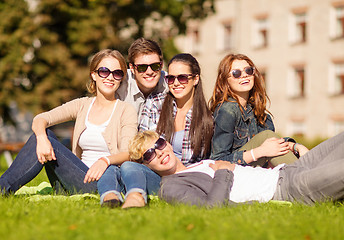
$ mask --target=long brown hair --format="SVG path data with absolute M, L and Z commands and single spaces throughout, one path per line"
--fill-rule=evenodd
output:
M 198 158 L 207 158 L 210 152 L 210 145 L 213 132 L 213 121 L 212 114 L 207 105 L 204 95 L 202 85 L 200 67 L 196 59 L 191 54 L 184 53 L 178 54 L 173 57 L 168 64 L 169 67 L 174 62 L 180 62 L 189 66 L 191 73 L 200 77 L 198 83 L 195 87 L 192 111 L 192 116 L 189 135 L 190 134 L 191 147 L 193 151 L 193 159 Z M 175 98 L 170 92 L 168 92 L 163 104 L 157 128 L 157 132 L 160 134 L 164 134 L 167 140 L 171 141 L 175 131 L 175 120 L 173 116 L 173 102 Z
M 209 104 L 211 111 L 214 112 L 217 106 L 222 104 L 226 101 L 232 101 L 228 98 L 232 98 L 236 100 L 240 107 L 241 112 L 242 108 L 237 97 L 231 89 L 227 79 L 231 76 L 231 70 L 232 64 L 234 60 L 244 60 L 251 66 L 255 68 L 254 75 L 254 85 L 252 89 L 249 94 L 248 103 L 253 107 L 254 114 L 257 119 L 259 124 L 264 125 L 267 117 L 267 113 L 271 114 L 266 108 L 267 103 L 271 101 L 270 100 L 266 93 L 265 84 L 263 77 L 250 58 L 245 55 L 241 54 L 229 54 L 223 58 L 219 65 L 218 69 L 218 73 L 214 90 L 211 98 Z

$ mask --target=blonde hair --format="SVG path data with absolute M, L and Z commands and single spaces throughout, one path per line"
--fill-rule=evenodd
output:
M 147 143 L 151 140 L 159 138 L 159 134 L 153 131 L 147 130 L 148 131 L 140 132 L 130 141 L 129 146 L 129 152 L 130 160 L 135 162 L 142 163 L 143 161 L 142 159 L 143 155 L 147 149 Z

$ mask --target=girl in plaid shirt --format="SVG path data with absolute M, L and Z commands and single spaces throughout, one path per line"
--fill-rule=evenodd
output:
M 185 166 L 209 157 L 210 151 L 210 144 L 213 133 L 213 120 L 211 111 L 208 108 L 203 92 L 199 65 L 196 59 L 190 54 L 183 53 L 175 56 L 171 59 L 168 65 L 168 75 L 164 78 L 169 87 L 169 92 L 152 95 L 147 100 L 140 117 L 139 131 L 156 130 L 158 134 L 162 136 L 167 140 L 172 143 L 175 154 L 180 157 Z M 130 202 L 126 201 L 125 207 L 139 207 L 144 206 L 147 202 L 146 195 L 157 193 L 160 182 L 160 177 L 146 166 L 133 162 L 126 162 L 121 167 L 121 176 L 126 189 L 126 194 L 137 192 L 137 199 L 130 198 Z

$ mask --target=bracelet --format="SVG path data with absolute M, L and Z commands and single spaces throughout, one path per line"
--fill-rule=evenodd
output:
M 99 159 L 97 160 L 101 160 L 104 161 L 107 165 L 107 166 L 111 165 L 108 163 L 110 162 L 108 158 L 106 157 L 102 157 Z
M 295 148 L 298 143 L 295 143 L 293 147 L 293 151 L 294 153 L 298 153 L 298 150 Z
M 102 157 L 105 158 L 107 161 L 108 165 L 111 165 L 110 160 L 107 156 Z
M 257 161 L 254 155 L 253 150 L 252 148 L 250 152 L 253 159 L 253 161 Z

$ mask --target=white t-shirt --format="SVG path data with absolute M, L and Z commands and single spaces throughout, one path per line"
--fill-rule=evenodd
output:
M 89 122 L 88 118 L 90 110 L 93 105 L 95 98 L 91 104 L 88 111 L 85 121 L 86 128 L 80 136 L 78 144 L 81 147 L 82 151 L 81 159 L 83 163 L 84 163 L 90 168 L 98 159 L 102 157 L 111 155 L 102 133 L 104 132 L 115 110 L 117 104 L 117 100 L 114 106 L 113 111 L 111 115 L 107 121 L 100 125 L 96 125 Z
M 208 175 L 213 178 L 214 178 L 215 171 L 210 167 L 209 166 L 210 163 L 214 163 L 216 161 L 212 160 L 205 160 L 189 165 L 186 170 L 181 171 L 177 173 L 194 172 L 199 172 L 204 173 Z
M 268 169 L 259 167 L 254 168 L 249 166 L 236 165 L 234 171 L 234 183 L 231 190 L 230 195 L 230 200 L 236 202 L 256 201 L 263 202 L 267 202 L 272 199 L 277 187 L 277 183 L 279 178 L 279 170 L 286 164 L 281 164 L 272 169 Z
M 234 182 L 230 194 L 229 199 L 232 201 L 237 203 L 251 201 L 267 202 L 271 200 L 276 190 L 278 180 L 279 176 L 279 170 L 286 164 L 281 164 L 272 169 L 269 169 L 257 167 L 255 168 L 249 166 L 245 166 L 236 165 L 234 171 Z M 215 171 L 208 164 L 216 162 L 212 160 L 204 160 L 202 161 L 191 165 L 185 170 L 181 171 L 177 173 L 190 172 L 201 172 L 206 174 L 213 178 L 215 173 Z

